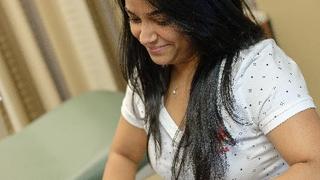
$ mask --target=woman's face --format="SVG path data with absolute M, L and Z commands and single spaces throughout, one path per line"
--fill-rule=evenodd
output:
M 129 17 L 131 31 L 134 37 L 138 39 L 141 44 L 146 48 L 150 56 L 154 63 L 161 65 L 166 65 L 171 64 L 175 65 L 186 62 L 193 58 L 194 52 L 190 42 L 187 36 L 177 30 L 173 25 L 168 23 L 166 17 L 154 8 L 148 4 L 145 0 L 125 0 L 126 6 L 126 10 Z

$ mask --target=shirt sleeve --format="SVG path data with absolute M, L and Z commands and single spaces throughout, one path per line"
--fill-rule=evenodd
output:
M 277 46 L 273 40 L 269 40 L 259 47 L 253 50 L 242 60 L 247 62 L 240 68 L 238 80 L 242 83 L 238 84 L 241 99 L 241 107 L 248 115 L 251 119 L 262 131 L 265 135 L 273 129 L 294 115 L 306 109 L 315 107 L 313 101 L 308 92 L 306 84 L 302 74 L 296 63 L 290 58 Z
M 138 94 L 134 93 L 133 92 L 130 86 L 128 85 L 126 89 L 125 97 L 124 98 L 122 102 L 121 111 L 122 116 L 131 124 L 136 127 L 140 128 L 144 128 L 145 125 L 144 120 L 144 109 L 145 109 L 142 101 Z

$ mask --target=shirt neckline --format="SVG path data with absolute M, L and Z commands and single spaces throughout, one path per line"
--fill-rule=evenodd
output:
M 171 138 L 172 139 L 173 139 L 177 136 L 176 133 L 180 133 L 181 132 L 178 127 L 178 126 L 174 121 L 168 112 L 165 106 L 164 105 L 164 99 L 162 96 L 161 103 L 160 115 L 159 120 L 160 122 Z

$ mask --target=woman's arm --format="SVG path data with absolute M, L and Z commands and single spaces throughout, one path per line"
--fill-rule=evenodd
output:
M 288 170 L 283 174 L 275 179 L 277 180 L 300 180 L 304 179 L 313 180 L 320 180 L 320 119 L 315 110 L 316 109 L 309 109 L 295 115 L 273 130 L 267 135 L 270 140 L 273 144 L 290 166 Z
M 144 155 L 146 148 L 146 144 L 147 136 L 145 131 L 130 124 L 121 116 L 115 135 L 109 155 L 104 174 L 103 179 L 106 180 L 134 180 L 135 178 L 137 168 L 139 163 L 142 159 Z

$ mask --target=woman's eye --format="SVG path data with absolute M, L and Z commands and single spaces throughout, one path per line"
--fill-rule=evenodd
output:
M 134 23 L 139 23 L 142 21 L 138 18 L 134 17 L 129 17 L 129 22 Z
M 162 17 L 157 17 L 159 18 L 155 18 L 154 21 L 156 23 L 161 26 L 165 26 L 170 24 L 170 20 L 169 22 L 168 18 Z
M 163 26 L 169 25 L 170 24 L 169 21 L 165 20 L 160 20 L 162 21 L 156 21 L 157 24 Z

